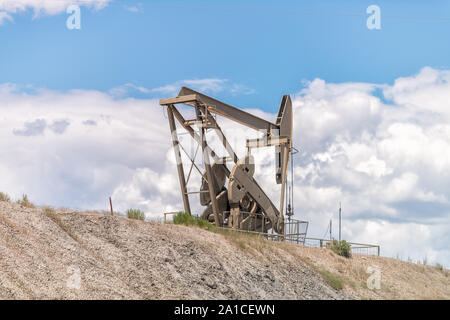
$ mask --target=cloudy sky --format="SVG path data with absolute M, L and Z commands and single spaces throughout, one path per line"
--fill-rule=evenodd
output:
M 310 222 L 309 236 L 322 237 L 331 218 L 336 227 L 339 201 L 343 208 L 343 238 L 356 242 L 380 243 L 383 255 L 440 262 L 450 267 L 450 116 L 450 42 L 445 40 L 450 28 L 450 5 L 444 1 L 433 1 L 434 8 L 426 8 L 416 3 L 378 1 L 381 11 L 381 30 L 369 30 L 366 25 L 368 1 L 348 1 L 340 6 L 331 1 L 318 1 L 313 5 L 261 2 L 256 10 L 253 3 L 228 1 L 214 6 L 205 1 L 178 2 L 174 1 L 78 1 L 81 8 L 81 30 L 69 30 L 66 25 L 68 5 L 77 1 L 41 0 L 0 1 L 0 37 L 4 49 L 0 53 L 0 189 L 16 199 L 25 192 L 36 204 L 85 209 L 107 209 L 107 198 L 112 196 L 116 209 L 123 211 L 131 207 L 142 208 L 149 218 L 158 218 L 164 212 L 182 208 L 165 110 L 158 103 L 159 98 L 174 96 L 183 84 L 273 121 L 282 95 L 290 93 L 294 104 L 294 144 L 300 151 L 294 158 L 296 217 Z M 274 184 L 273 149 L 255 152 L 258 163 L 256 178 L 278 204 L 279 186 Z M 244 154 L 243 136 L 255 138 L 257 134 L 224 120 L 218 120 L 240 155 Z M 196 153 L 187 136 L 181 137 L 189 153 Z M 200 177 L 193 173 L 191 190 Z M 194 210 L 200 209 L 193 196 Z M 193 111 L 185 108 L 186 117 Z

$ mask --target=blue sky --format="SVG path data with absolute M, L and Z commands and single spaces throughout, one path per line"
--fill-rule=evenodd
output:
M 297 92 L 302 86 L 302 80 L 324 79 L 328 82 L 355 82 L 392 83 L 395 78 L 416 73 L 423 67 L 449 68 L 450 44 L 447 38 L 450 30 L 450 1 L 423 1 L 230 1 L 223 2 L 199 1 L 117 1 L 98 11 L 82 7 L 81 30 L 69 30 L 65 27 L 66 13 L 35 18 L 30 10 L 13 15 L 14 22 L 7 21 L 0 28 L 0 38 L 4 48 L 0 52 L 0 83 L 6 82 L 62 90 L 77 88 L 86 89 L 106 90 L 128 83 L 148 88 L 155 88 L 184 79 L 220 78 L 248 89 L 240 94 L 225 93 L 220 97 L 240 107 L 257 107 L 274 113 L 282 94 Z M 382 30 L 368 30 L 366 8 L 375 3 L 381 8 Z M 126 10 L 134 5 L 139 12 Z

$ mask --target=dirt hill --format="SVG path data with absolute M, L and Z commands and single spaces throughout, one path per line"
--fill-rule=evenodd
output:
M 58 211 L 26 208 L 14 203 L 0 201 L 0 299 L 250 299 L 383 299 L 450 298 L 450 278 L 446 270 L 381 257 L 354 255 L 350 260 L 339 256 L 326 249 L 310 248 L 291 244 L 270 242 L 251 236 L 233 233 L 218 233 L 197 228 L 133 220 L 86 212 Z M 378 266 L 381 271 L 381 290 L 369 290 L 366 285 L 367 266 Z M 72 287 L 74 270 L 80 272 L 79 288 Z

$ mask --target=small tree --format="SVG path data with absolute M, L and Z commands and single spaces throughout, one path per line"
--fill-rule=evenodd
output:
M 349 258 L 351 257 L 351 246 L 344 240 L 340 241 L 336 240 L 333 240 L 331 244 L 331 250 L 337 254 L 344 257 Z
M 136 209 L 129 209 L 125 212 L 127 213 L 127 217 L 131 219 L 144 220 L 145 220 L 145 214 L 142 210 Z

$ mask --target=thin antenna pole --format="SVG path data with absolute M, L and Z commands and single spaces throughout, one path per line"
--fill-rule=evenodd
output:
M 294 167 L 293 163 L 294 161 L 292 152 L 292 148 L 291 151 L 291 170 L 291 202 L 292 200 L 291 208 L 293 215 L 294 213 L 294 179 L 294 173 L 293 169 Z
M 289 214 L 288 220 L 290 221 L 291 220 L 291 216 L 293 213 L 291 203 L 291 186 L 288 187 L 289 198 L 288 202 L 288 206 L 289 208 L 290 206 L 290 210 L 288 207 Z
M 330 225 L 329 230 L 330 228 L 330 240 L 332 240 L 332 219 L 330 219 Z
M 341 241 L 341 201 L 339 204 L 339 241 Z
M 288 203 L 288 192 L 286 192 L 285 197 L 285 201 L 287 205 Z M 288 187 L 288 179 L 286 179 L 285 186 L 286 190 Z M 288 214 L 288 207 L 286 204 L 285 213 L 287 216 Z

